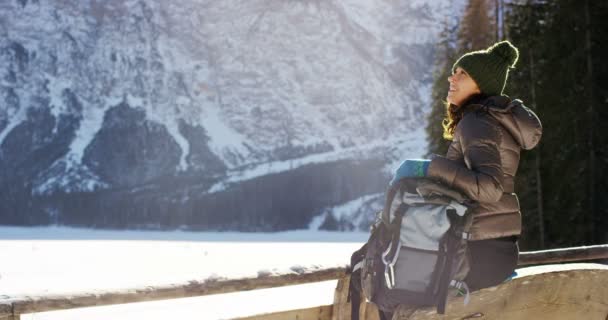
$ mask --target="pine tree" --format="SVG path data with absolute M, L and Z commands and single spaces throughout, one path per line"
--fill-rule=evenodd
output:
M 493 11 L 494 1 L 492 0 L 492 5 L 488 5 L 488 0 L 469 0 L 460 25 L 459 34 L 459 48 L 461 52 L 467 52 L 475 50 L 484 49 L 496 41 L 496 19 L 493 17 L 495 10 Z
M 542 103 L 539 109 L 538 84 L 542 82 L 542 73 L 538 72 L 544 67 L 540 40 L 545 31 L 547 6 L 542 3 L 537 3 L 529 0 L 529 3 L 512 6 L 507 15 L 507 24 L 511 27 L 510 34 L 514 43 L 519 47 L 520 53 L 519 61 L 515 69 L 510 72 L 506 92 L 516 98 L 522 99 L 527 105 L 537 113 L 542 113 Z M 516 178 L 516 190 L 519 197 L 523 219 L 523 234 L 519 245 L 524 249 L 531 248 L 537 249 L 546 247 L 544 195 L 542 188 L 542 180 L 543 157 L 541 153 L 545 142 L 544 136 L 540 144 L 533 151 L 522 151 L 519 168 Z
M 434 154 L 444 155 L 447 151 L 450 142 L 443 137 L 443 128 L 442 123 L 446 116 L 445 100 L 448 92 L 449 85 L 447 79 L 451 72 L 452 62 L 456 59 L 455 40 L 455 27 L 451 27 L 447 20 L 441 33 L 436 55 L 436 60 L 433 75 L 434 81 L 432 91 L 432 108 L 427 118 L 427 125 L 426 130 L 429 144 L 429 150 L 427 156 Z
M 517 96 L 531 101 L 531 92 L 535 93 L 536 111 L 543 123 L 544 131 L 539 150 L 542 161 L 538 176 L 538 165 L 534 165 L 535 159 L 530 152 L 522 154 L 516 187 L 524 215 L 524 238 L 529 239 L 528 246 L 539 242 L 537 235 L 539 226 L 529 214 L 539 208 L 537 194 L 538 182 L 542 181 L 542 206 L 548 246 L 555 247 L 601 243 L 608 241 L 606 197 L 597 196 L 608 192 L 608 186 L 605 180 L 608 163 L 606 150 L 608 129 L 601 125 L 608 117 L 605 106 L 607 94 L 606 85 L 608 68 L 602 57 L 608 54 L 604 39 L 608 32 L 605 16 L 608 12 L 608 5 L 603 2 L 590 2 L 581 3 L 570 0 L 548 1 L 530 1 L 523 5 L 510 5 L 507 26 L 513 41 L 520 49 L 520 61 L 517 69 L 512 72 L 509 89 Z

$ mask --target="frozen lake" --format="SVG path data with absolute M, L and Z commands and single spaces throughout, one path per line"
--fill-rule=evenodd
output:
M 120 231 L 89 230 L 58 227 L 30 228 L 0 227 L 0 293 L 0 297 L 5 296 L 74 293 L 95 290 L 106 290 L 178 283 L 215 277 L 233 278 L 255 276 L 260 272 L 282 272 L 294 267 L 302 268 L 333 267 L 347 265 L 352 252 L 360 247 L 367 237 L 367 232 L 350 233 L 307 231 L 297 231 L 274 233 L 239 233 Z M 320 283 L 211 296 L 103 307 L 87 308 L 27 315 L 22 319 L 132 319 L 136 318 L 157 319 L 223 319 L 269 312 L 310 307 L 332 303 L 336 281 L 326 281 Z

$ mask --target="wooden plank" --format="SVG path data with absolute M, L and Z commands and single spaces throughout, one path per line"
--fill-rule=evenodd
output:
M 597 320 L 606 320 L 608 313 L 608 269 L 588 269 L 586 270 L 572 270 L 541 273 L 515 279 L 495 287 L 480 290 L 472 293 L 470 303 L 464 307 L 463 297 L 450 298 L 445 315 L 438 315 L 433 307 L 414 310 L 411 315 L 396 313 L 392 320 L 432 320 L 493 319 L 509 320 L 528 319 L 541 319 L 564 320 L 576 319 Z
M 584 261 L 602 259 L 608 259 L 608 245 L 597 245 L 593 246 L 573 247 L 570 248 L 556 249 L 540 251 L 526 252 L 520 252 L 518 264 L 520 266 L 535 264 L 547 264 L 578 261 Z
M 350 304 L 347 303 L 348 298 L 348 294 L 350 279 L 350 275 L 346 275 L 338 280 L 336 288 L 334 294 L 334 301 L 332 315 L 332 320 L 350 319 L 351 310 L 350 309 Z
M 360 320 L 380 320 L 378 311 L 377 307 L 373 304 L 365 302 L 361 302 L 359 309 Z M 334 320 L 351 320 L 351 303 L 341 303 L 343 304 L 334 305 L 334 310 L 339 309 L 343 311 L 340 315 L 331 319 Z
M 331 320 L 333 307 L 332 305 L 325 305 L 327 306 L 322 306 L 311 308 L 295 310 L 265 314 L 246 317 L 233 319 L 236 320 Z
M 331 320 L 351 320 L 351 304 L 348 300 L 348 295 L 350 280 L 350 275 L 346 275 L 339 280 L 334 295 L 334 306 Z M 377 308 L 372 304 L 362 301 L 359 307 L 360 320 L 379 320 L 379 316 Z
M 0 320 L 18 320 L 19 317 L 15 318 L 13 315 L 12 306 L 10 303 L 4 302 L 0 302 Z
M 191 281 L 185 284 L 177 284 L 165 286 L 151 286 L 135 289 L 104 292 L 79 293 L 75 294 L 13 297 L 4 301 L 0 300 L 0 304 L 12 304 L 14 314 L 32 313 L 86 307 L 159 300 L 209 295 L 214 294 L 236 292 L 275 287 L 324 281 L 337 279 L 343 276 L 345 268 L 331 268 L 322 270 L 307 270 L 285 274 L 271 275 L 265 275 L 253 278 L 229 279 L 209 279 L 202 281 Z M 5 309 L 4 314 L 0 313 L 0 317 L 9 315 Z

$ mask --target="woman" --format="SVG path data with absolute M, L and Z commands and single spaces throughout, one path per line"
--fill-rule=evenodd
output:
M 521 232 L 521 217 L 518 199 L 514 191 L 514 180 L 519 162 L 521 149 L 530 150 L 538 144 L 542 133 L 542 127 L 539 118 L 519 100 L 512 100 L 503 94 L 509 70 L 515 66 L 518 58 L 518 50 L 509 41 L 502 41 L 485 50 L 467 53 L 456 61 L 452 69 L 453 74 L 449 77 L 449 91 L 447 97 L 447 117 L 443 122 L 444 138 L 452 141 L 445 157 L 435 155 L 432 160 L 405 160 L 397 170 L 393 182 L 403 177 L 429 177 L 440 181 L 478 202 L 479 206 L 473 209 L 473 222 L 469 246 L 471 257 L 471 269 L 465 281 L 473 290 L 496 285 L 511 275 L 517 265 L 518 253 L 517 239 Z

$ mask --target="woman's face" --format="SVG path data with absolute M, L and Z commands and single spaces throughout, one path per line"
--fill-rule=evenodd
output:
M 457 67 L 455 71 L 452 75 L 448 77 L 449 87 L 449 91 L 447 97 L 447 102 L 455 105 L 459 106 L 468 99 L 471 95 L 480 93 L 481 92 L 479 88 L 475 82 L 463 68 Z

